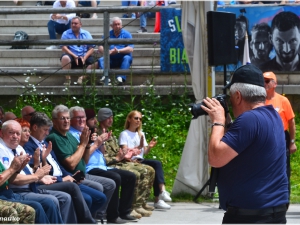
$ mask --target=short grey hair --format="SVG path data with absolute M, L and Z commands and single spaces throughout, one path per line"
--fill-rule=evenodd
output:
M 39 127 L 46 126 L 50 127 L 54 125 L 53 124 L 49 117 L 44 113 L 42 112 L 35 112 L 31 118 L 30 121 L 30 126 L 33 127 L 33 125 L 37 125 Z
M 231 85 L 230 90 L 230 94 L 233 94 L 238 91 L 240 92 L 244 100 L 250 103 L 257 103 L 261 102 L 265 103 L 266 97 L 266 91 L 264 87 L 259 86 L 251 84 L 243 83 L 235 83 Z
M 69 110 L 67 106 L 63 105 L 58 105 L 53 109 L 52 114 L 52 119 L 58 118 L 57 117 L 58 113 L 63 113 L 68 112 L 69 114 Z
M 7 120 L 7 121 L 3 123 L 1 128 L 2 132 L 5 132 L 8 128 L 10 125 L 14 125 L 18 124 L 20 127 L 20 132 L 22 129 L 20 123 L 14 120 Z
M 78 19 L 81 25 L 82 23 L 81 17 L 77 16 L 74 17 L 70 20 L 72 21 L 76 19 Z
M 71 107 L 69 110 L 71 120 L 72 119 L 74 115 L 74 111 L 81 111 L 85 113 L 85 111 L 83 107 L 77 106 L 73 106 L 75 107 Z
M 113 17 L 112 19 L 111 17 L 110 24 L 111 25 L 113 25 L 113 22 L 119 20 L 122 26 L 122 22 L 121 18 L 117 17 Z

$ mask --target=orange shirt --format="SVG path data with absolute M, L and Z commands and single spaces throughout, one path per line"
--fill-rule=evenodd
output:
M 273 105 L 274 109 L 278 112 L 282 120 L 283 124 L 284 130 L 288 130 L 289 126 L 288 127 L 288 122 L 289 120 L 294 118 L 295 116 L 290 103 L 288 99 L 285 97 L 275 92 L 275 96 L 271 100 L 267 100 L 266 98 L 266 105 Z

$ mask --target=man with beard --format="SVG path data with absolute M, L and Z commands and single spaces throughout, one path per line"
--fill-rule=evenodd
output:
M 271 29 L 267 23 L 259 23 L 261 24 L 257 24 L 251 29 L 252 39 L 250 43 L 250 47 L 253 53 L 253 55 L 251 58 L 251 63 L 259 67 L 264 63 L 270 60 L 269 56 L 270 52 L 272 49 L 272 45 L 269 38 L 271 31 Z
M 271 60 L 267 62 L 261 67 L 262 71 L 296 71 L 300 70 L 299 57 L 298 53 L 300 44 L 300 20 L 298 16 L 292 12 L 281 12 L 276 15 L 272 21 L 271 30 L 271 41 L 273 45 L 276 52 L 276 56 Z

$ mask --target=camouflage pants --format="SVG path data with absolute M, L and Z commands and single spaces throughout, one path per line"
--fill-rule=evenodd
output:
M 17 224 L 21 223 L 28 224 L 34 224 L 35 220 L 35 210 L 31 207 L 27 205 L 16 202 L 11 202 L 3 200 L 0 199 L 0 223 L 5 224 Z
M 149 198 L 153 184 L 155 175 L 155 170 L 151 167 L 147 165 L 142 164 L 133 162 L 123 162 L 125 163 L 120 163 L 116 164 L 116 168 L 123 170 L 126 170 L 132 172 L 136 175 L 136 187 L 134 193 L 133 208 L 137 208 L 140 207 L 147 202 L 148 197 Z

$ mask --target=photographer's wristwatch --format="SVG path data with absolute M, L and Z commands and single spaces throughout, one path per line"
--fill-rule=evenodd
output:
M 290 141 L 291 143 L 295 143 L 295 139 L 291 139 Z
M 118 48 L 117 51 L 118 55 L 120 52 Z

